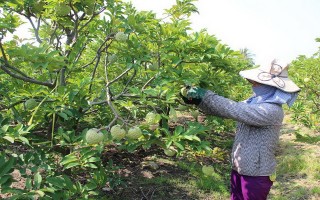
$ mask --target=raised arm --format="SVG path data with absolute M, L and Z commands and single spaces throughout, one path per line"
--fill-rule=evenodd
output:
M 283 115 L 284 115 L 281 106 L 274 104 L 269 103 L 255 104 L 250 105 L 243 102 L 236 102 L 227 98 L 218 95 L 210 91 L 207 91 L 202 99 L 201 103 L 198 106 L 201 110 L 207 114 L 212 115 L 233 119 L 237 121 L 242 122 L 249 125 L 256 126 L 282 125 Z

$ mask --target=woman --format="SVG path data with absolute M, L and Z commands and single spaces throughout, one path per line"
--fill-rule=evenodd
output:
M 275 152 L 279 138 L 279 134 L 284 115 L 282 107 L 283 103 L 291 106 L 296 99 L 300 89 L 293 81 L 288 78 L 288 65 L 284 67 L 273 61 L 270 66 L 256 68 L 239 72 L 239 74 L 251 83 L 254 94 L 252 97 L 243 102 L 236 102 L 218 95 L 211 91 L 196 87 L 188 88 L 187 93 L 181 98 L 188 104 L 195 104 L 206 114 L 229 118 L 233 119 L 237 121 L 237 128 L 231 156 L 232 165 L 231 180 L 231 200 L 266 200 L 273 182 L 269 178 L 275 171 L 276 165 Z

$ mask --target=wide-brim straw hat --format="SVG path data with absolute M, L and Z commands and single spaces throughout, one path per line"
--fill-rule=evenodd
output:
M 256 68 L 242 71 L 241 70 L 239 74 L 243 77 L 250 80 L 263 84 L 272 86 L 284 91 L 287 92 L 291 93 L 300 91 L 300 89 L 288 76 L 288 69 L 289 65 L 288 64 L 284 65 L 278 64 L 275 60 L 268 66 L 263 66 Z

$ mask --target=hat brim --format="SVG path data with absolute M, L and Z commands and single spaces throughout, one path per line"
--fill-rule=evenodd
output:
M 289 93 L 296 92 L 300 91 L 300 89 L 291 79 L 287 78 L 280 78 L 285 82 L 284 87 L 281 87 L 275 83 L 272 79 L 266 81 L 258 79 L 258 74 L 265 71 L 258 68 L 255 68 L 253 69 L 241 71 L 239 72 L 240 76 L 247 79 L 252 80 L 259 83 L 272 86 Z

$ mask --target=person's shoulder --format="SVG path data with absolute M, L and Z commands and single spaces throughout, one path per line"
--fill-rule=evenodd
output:
M 283 110 L 282 105 L 278 104 L 265 102 L 266 103 L 255 104 L 258 106 L 263 109 L 267 111 L 278 112 L 283 113 Z

